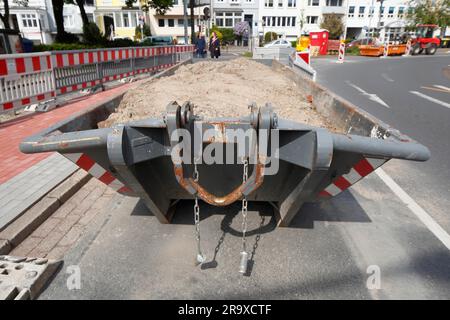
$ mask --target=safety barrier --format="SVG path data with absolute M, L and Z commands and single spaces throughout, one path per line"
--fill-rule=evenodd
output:
M 295 49 L 290 47 L 286 48 L 280 47 L 255 47 L 253 53 L 253 59 L 268 59 L 272 60 L 273 59 L 279 61 L 284 64 L 288 64 L 289 62 L 289 57 L 294 51 L 295 53 Z
M 310 46 L 307 47 L 309 48 L 305 50 L 300 52 L 296 52 L 292 53 L 289 57 L 289 65 L 296 73 L 300 73 L 301 75 L 305 75 L 310 79 L 315 82 L 316 80 L 316 74 L 317 74 L 315 69 L 311 67 L 310 62 Z
M 104 83 L 145 73 L 157 72 L 167 68 L 179 62 L 192 58 L 194 46 L 190 45 L 179 45 L 175 46 L 151 47 L 138 47 L 103 49 L 61 51 L 25 54 L 0 55 L 0 113 L 24 107 L 36 103 L 47 101 L 67 93 L 79 90 L 101 87 Z

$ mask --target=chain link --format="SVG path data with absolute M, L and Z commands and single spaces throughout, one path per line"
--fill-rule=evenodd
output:
M 247 214 L 248 210 L 247 205 L 247 200 L 245 195 L 242 200 L 242 213 L 243 217 L 242 226 L 242 243 L 243 251 L 246 251 L 246 241 L 247 221 Z M 248 160 L 244 158 L 243 162 L 244 166 L 243 173 L 243 183 L 245 183 L 248 179 Z
M 198 197 L 195 193 L 194 212 L 195 233 L 197 244 L 197 251 L 196 263 L 199 264 L 203 263 L 205 261 L 205 257 L 202 253 L 200 243 L 200 210 L 198 202 Z M 199 174 L 197 166 L 197 163 L 194 159 L 194 171 L 193 178 L 197 183 L 199 179 Z

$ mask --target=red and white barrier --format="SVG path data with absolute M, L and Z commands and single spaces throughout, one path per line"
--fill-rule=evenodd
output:
M 156 72 L 172 66 L 178 62 L 191 58 L 195 49 L 194 45 L 180 45 L 178 46 L 121 48 L 104 49 L 63 51 L 25 54 L 16 54 L 0 55 L 0 112 L 7 111 L 27 106 L 31 104 L 45 101 L 70 92 L 100 86 L 105 82 L 111 81 L 149 72 Z
M 319 196 L 324 197 L 330 197 L 335 196 L 348 188 L 366 176 L 385 163 L 387 160 L 383 159 L 369 158 L 364 158 L 353 166 L 348 173 L 338 177 L 329 185 L 323 190 L 319 194 Z
M 343 63 L 345 58 L 345 41 L 343 40 L 340 41 L 338 56 L 338 60 L 337 63 Z
M 55 90 L 52 65 L 49 51 L 44 53 L 16 54 L 0 55 L 0 112 L 11 110 L 26 106 L 35 103 L 52 99 L 55 95 Z

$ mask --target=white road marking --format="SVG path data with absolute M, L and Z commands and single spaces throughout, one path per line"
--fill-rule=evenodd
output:
M 394 80 L 387 75 L 388 74 L 382 73 L 381 76 L 386 80 L 390 82 L 394 82 Z
M 399 197 L 401 201 L 407 205 L 407 206 L 419 219 L 450 251 L 450 236 L 429 214 L 407 194 L 383 169 L 379 168 L 375 172 L 380 178 L 391 190 L 395 194 Z
M 442 89 L 450 92 L 450 88 L 442 85 L 433 85 L 434 87 Z
M 348 85 L 352 86 L 354 88 L 360 92 L 360 93 L 369 97 L 369 100 L 371 100 L 380 104 L 387 108 L 390 108 L 384 101 L 375 94 L 371 94 L 366 92 L 366 91 L 352 83 L 348 81 L 346 81 Z
M 450 109 L 450 103 L 447 103 L 429 96 L 416 91 L 411 91 L 409 92 L 425 99 L 435 103 L 443 106 Z

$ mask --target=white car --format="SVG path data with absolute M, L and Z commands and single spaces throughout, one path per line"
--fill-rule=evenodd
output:
M 284 39 L 279 39 L 274 41 L 273 41 L 263 46 L 266 47 L 284 47 L 284 48 L 288 47 L 292 47 L 292 43 Z

